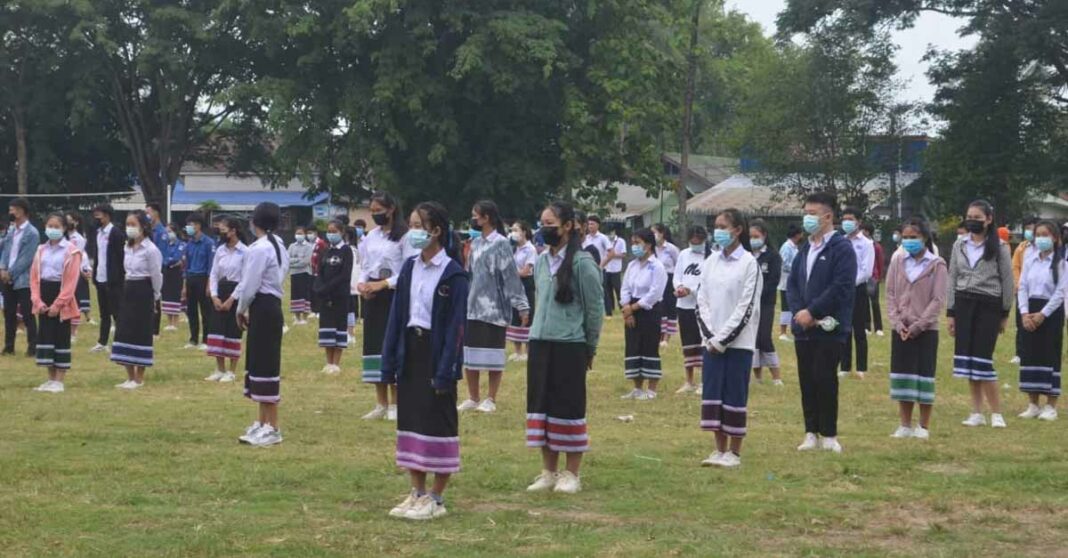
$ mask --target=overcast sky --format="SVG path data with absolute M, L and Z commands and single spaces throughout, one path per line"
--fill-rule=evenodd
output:
M 903 100 L 922 101 L 926 102 L 932 99 L 934 91 L 925 74 L 928 65 L 921 60 L 930 45 L 942 50 L 957 50 L 974 45 L 974 38 L 960 38 L 957 33 L 962 24 L 962 20 L 934 13 L 924 13 L 917 20 L 915 26 L 911 29 L 894 33 L 893 38 L 900 48 L 896 61 L 899 68 L 900 78 L 906 82 L 906 87 L 901 96 Z M 775 22 L 776 16 L 785 6 L 787 0 L 727 0 L 728 9 L 734 9 L 748 14 L 751 18 L 764 26 L 766 35 L 774 34 L 776 29 Z

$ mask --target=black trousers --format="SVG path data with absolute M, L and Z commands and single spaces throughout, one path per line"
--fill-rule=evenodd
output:
M 883 331 L 883 324 L 880 305 L 880 296 L 881 282 L 875 281 L 871 281 L 872 286 L 869 292 L 872 326 L 871 331 Z
M 14 289 L 12 284 L 8 283 L 3 285 L 5 331 L 4 352 L 14 353 L 16 332 L 18 321 L 17 315 L 21 309 L 23 323 L 25 324 L 29 351 L 34 351 L 36 347 L 37 334 L 36 319 L 32 311 L 30 288 Z
M 856 344 L 856 371 L 866 372 L 868 368 L 868 346 L 865 326 L 870 320 L 870 306 L 866 283 L 856 287 L 855 300 L 853 310 L 853 334 L 845 342 L 841 360 L 841 371 L 852 371 L 853 342 Z
M 604 272 L 603 291 L 604 289 L 604 300 L 606 316 L 612 316 L 614 308 L 618 307 L 621 289 L 621 285 L 622 273 L 618 272 Z
M 99 345 L 107 345 L 113 321 L 117 324 L 121 304 L 123 287 L 122 283 L 114 284 L 110 283 L 95 283 L 97 293 L 100 318 L 100 327 L 98 341 Z
M 208 276 L 186 277 L 187 314 L 190 331 L 190 344 L 207 344 L 208 324 L 212 311 L 212 304 L 207 293 Z
M 842 342 L 826 340 L 796 340 L 795 345 L 803 411 L 806 432 L 818 434 L 824 437 L 837 437 L 838 396 L 839 385 L 837 371 L 840 352 L 843 346 Z

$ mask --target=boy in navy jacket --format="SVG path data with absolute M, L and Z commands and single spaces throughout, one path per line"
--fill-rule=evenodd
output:
M 794 260 L 787 285 L 787 301 L 794 318 L 792 329 L 794 333 L 806 433 L 804 442 L 798 447 L 801 452 L 818 448 L 841 453 L 842 449 L 837 439 L 838 390 L 837 370 L 845 342 L 851 333 L 857 263 L 852 244 L 834 231 L 836 201 L 832 194 L 814 193 L 807 197 L 804 204 L 804 228 L 809 237 Z

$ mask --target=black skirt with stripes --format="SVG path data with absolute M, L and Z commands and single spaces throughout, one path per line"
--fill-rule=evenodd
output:
M 280 403 L 281 350 L 284 321 L 281 306 L 281 300 L 274 296 L 260 293 L 256 295 L 249 309 L 248 344 L 250 350 L 246 352 L 246 360 L 244 386 L 244 395 L 257 403 Z
M 661 303 L 650 310 L 639 310 L 633 314 L 636 324 L 633 328 L 625 327 L 625 362 L 624 371 L 626 379 L 658 379 L 662 376 L 659 348 L 660 341 Z M 637 300 L 628 301 L 628 304 L 635 304 Z
M 150 280 L 146 278 L 126 279 L 124 286 L 122 304 L 111 353 L 111 360 L 121 365 L 151 367 L 153 363 L 154 290 Z
M 61 316 L 51 317 L 46 313 L 38 315 L 38 333 L 36 349 L 36 365 L 65 370 L 71 368 L 71 322 L 62 320 Z M 41 280 L 40 285 L 40 296 L 42 301 L 46 306 L 50 306 L 58 296 L 61 288 L 61 282 Z
M 78 302 L 79 308 L 82 313 L 88 313 L 91 309 L 91 299 L 89 282 L 83 275 L 79 275 L 78 282 L 76 286 L 75 297 Z
M 393 290 L 384 290 L 377 293 L 372 298 L 363 300 L 362 307 L 364 316 L 363 333 L 363 364 L 362 381 L 366 383 L 382 383 L 381 363 L 382 359 L 381 354 L 391 306 L 393 298 Z
M 176 266 L 163 269 L 163 282 L 161 290 L 161 310 L 164 315 L 180 315 L 182 312 L 181 294 L 183 286 L 183 278 L 181 266 Z
M 235 301 L 228 311 L 213 310 L 209 323 L 209 332 L 207 340 L 207 356 L 237 359 L 241 356 L 241 342 L 243 333 L 237 323 L 236 316 L 236 310 L 237 302 Z M 218 287 L 218 298 L 224 302 L 232 295 L 238 283 L 230 281 L 220 281 Z

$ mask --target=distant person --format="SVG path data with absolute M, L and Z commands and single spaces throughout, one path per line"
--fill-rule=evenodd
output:
M 661 222 L 652 226 L 656 242 L 655 255 L 668 274 L 667 281 L 663 296 L 663 303 L 661 321 L 661 346 L 667 346 L 672 336 L 678 332 L 678 319 L 673 275 L 679 254 L 679 249 L 673 242 L 672 234 L 669 228 Z
M 333 220 L 327 224 L 326 240 L 329 248 L 321 255 L 318 272 L 313 285 L 313 295 L 318 298 L 320 306 L 320 315 L 318 333 L 318 346 L 324 349 L 326 362 L 321 372 L 328 374 L 336 374 L 341 372 L 340 361 L 344 350 L 348 348 L 347 320 L 350 303 L 349 296 L 353 258 L 351 249 L 345 242 L 343 233 L 345 226 L 341 221 Z
M 603 262 L 605 300 L 604 304 L 607 317 L 612 317 L 614 307 L 618 307 L 621 287 L 623 266 L 627 251 L 626 241 L 618 234 L 617 227 L 609 227 L 608 236 L 611 247 L 606 258 L 608 262 Z
M 762 368 L 768 368 L 775 386 L 783 386 L 781 375 L 780 360 L 773 341 L 772 332 L 775 313 L 776 293 L 782 271 L 782 263 L 779 254 L 770 243 L 768 227 L 764 221 L 757 219 L 749 224 L 748 236 L 753 255 L 756 259 L 760 271 L 763 286 L 760 295 L 760 320 L 758 325 L 753 363 L 753 374 L 758 382 L 763 383 Z
M 844 377 L 854 370 L 853 353 L 854 343 L 856 350 L 856 376 L 863 379 L 868 368 L 868 345 L 866 328 L 871 320 L 868 284 L 873 275 L 876 255 L 873 241 L 862 233 L 861 213 L 858 209 L 848 207 L 843 210 L 841 221 L 842 229 L 855 251 L 857 268 L 852 323 L 852 335 L 846 341 L 839 376 Z
M 780 248 L 779 253 L 782 263 L 782 271 L 778 287 L 780 294 L 780 328 L 779 341 L 790 342 L 793 340 L 787 335 L 792 322 L 793 317 L 786 299 L 787 286 L 798 249 L 803 238 L 803 231 L 796 223 L 789 223 L 787 231 L 786 240 Z
M 10 229 L 0 248 L 0 284 L 5 302 L 4 311 L 5 324 L 4 355 L 13 355 L 15 351 L 15 337 L 20 308 L 26 332 L 27 344 L 26 356 L 34 356 L 36 351 L 37 335 L 37 322 L 32 311 L 30 281 L 30 269 L 40 242 L 40 233 L 30 222 L 31 211 L 29 202 L 23 198 L 15 198 L 8 205 L 8 212 L 10 219 Z
M 312 283 L 311 262 L 314 248 L 313 244 L 308 242 L 305 227 L 298 225 L 295 231 L 295 240 L 287 249 L 289 265 L 291 294 L 290 311 L 294 316 L 294 325 L 305 325 L 311 311 L 311 287 Z
M 204 216 L 198 213 L 193 213 L 187 217 L 185 231 L 188 236 L 185 259 L 183 300 L 187 301 L 187 316 L 189 324 L 190 338 L 184 348 L 189 349 L 193 348 L 203 351 L 207 350 L 208 321 L 211 314 L 210 296 L 208 290 L 208 281 L 216 247 L 215 240 L 206 234 L 205 228 L 206 222 Z
M 1060 240 L 1058 228 L 1055 223 L 1044 219 L 1035 225 L 1033 231 L 1034 250 L 1025 255 L 1016 302 L 1021 318 L 1023 332 L 1019 350 L 1021 360 L 1019 389 L 1028 395 L 1028 408 L 1018 416 L 1025 419 L 1037 418 L 1046 421 L 1057 420 L 1057 403 L 1061 390 L 1061 366 L 1065 316 L 1064 305 L 1064 281 L 1068 268 L 1065 263 L 1065 250 Z M 1039 407 L 1041 396 L 1046 396 L 1046 406 Z
M 1014 250 L 1012 261 L 1015 290 L 1018 293 L 1020 286 L 1020 281 L 1023 265 L 1027 255 L 1031 255 L 1035 249 L 1033 244 L 1035 227 L 1038 219 L 1034 217 L 1028 217 L 1023 222 L 1023 239 Z M 1020 307 L 1016 306 L 1015 318 L 1016 328 L 1014 355 L 1010 361 L 1011 364 L 1018 364 L 1020 360 L 1020 348 L 1023 341 L 1023 334 L 1024 330 L 1021 318 Z
M 530 307 L 528 313 L 532 317 L 534 313 L 535 288 L 534 270 L 538 254 L 531 240 L 533 235 L 528 224 L 520 219 L 512 224 L 509 239 L 514 245 L 513 259 Z M 527 362 L 528 354 L 530 327 L 522 325 L 522 314 L 514 309 L 511 323 L 507 330 L 507 340 L 513 343 L 514 353 L 509 357 L 510 361 Z
M 702 366 L 703 352 L 701 334 L 697 319 L 697 292 L 701 284 L 701 275 L 705 264 L 708 233 L 704 227 L 698 225 L 690 228 L 688 235 L 688 247 L 680 252 L 674 272 L 676 305 L 678 313 L 685 379 L 681 387 L 677 390 L 676 394 L 694 393 L 701 394 L 701 387 L 699 381 L 695 381 L 695 374 Z
M 114 210 L 109 204 L 102 204 L 94 208 L 95 233 L 91 237 L 88 245 L 90 257 L 93 261 L 93 280 L 96 288 L 100 317 L 100 325 L 98 342 L 90 352 L 102 352 L 106 350 L 113 323 L 118 320 L 121 313 L 125 273 L 124 264 L 124 246 L 127 241 L 123 226 L 117 226 L 112 222 Z
M 30 283 L 32 314 L 40 317 L 38 343 L 36 347 L 36 364 L 47 369 L 48 380 L 34 390 L 49 393 L 60 393 L 64 391 L 64 379 L 72 364 L 71 343 L 71 322 L 80 315 L 76 293 L 81 271 L 82 250 L 68 239 L 66 217 L 61 213 L 52 213 L 45 221 L 46 242 L 37 248 L 30 271 Z
M 631 239 L 631 254 L 633 258 L 628 265 L 623 280 L 621 295 L 625 332 L 624 377 L 633 382 L 633 389 L 621 398 L 643 401 L 656 399 L 658 385 L 662 375 L 662 367 L 659 349 L 661 337 L 661 318 L 663 310 L 665 286 L 668 282 L 668 275 L 663 265 L 656 257 L 656 237 L 651 229 L 643 229 L 635 232 Z
M 235 382 L 238 361 L 242 353 L 242 339 L 243 333 L 237 322 L 237 299 L 234 295 L 238 284 L 241 280 L 248 248 L 245 243 L 243 229 L 248 226 L 232 216 L 221 219 L 218 228 L 221 244 L 216 248 L 209 278 L 208 286 L 213 311 L 207 321 L 209 330 L 206 355 L 215 359 L 215 371 L 204 380 L 226 383 Z
M 90 322 L 91 300 L 89 282 L 92 277 L 92 264 L 88 257 L 87 246 L 87 239 L 83 233 L 83 218 L 79 212 L 71 210 L 64 214 L 67 225 L 67 240 L 75 245 L 81 252 L 81 268 L 75 294 L 79 308 L 79 316 L 71 320 L 71 333 L 72 345 L 76 340 L 78 328 L 84 322 Z
M 871 278 L 867 281 L 867 295 L 870 306 L 870 323 L 866 325 L 870 327 L 869 332 L 879 336 L 884 336 L 880 296 L 880 286 L 884 275 L 885 257 L 882 245 L 875 241 L 875 228 L 870 222 L 865 222 L 862 226 L 862 230 L 865 236 L 873 242 L 874 254 L 874 259 Z
M 151 240 L 152 232 L 151 220 L 145 212 L 139 210 L 128 214 L 125 222 L 124 275 L 123 301 L 110 357 L 111 361 L 123 366 L 127 374 L 127 381 L 116 385 L 119 389 L 133 390 L 141 388 L 144 383 L 146 369 L 154 365 L 153 330 L 152 326 L 155 304 L 160 298 L 163 280 L 162 275 L 162 255 Z
M 164 281 L 161 296 L 161 311 L 168 321 L 163 331 L 177 331 L 180 316 L 183 312 L 181 299 L 184 284 L 183 273 L 183 261 L 185 253 L 185 244 L 181 239 L 179 227 L 173 223 L 169 223 L 166 227 L 165 249 L 160 249 L 163 256 L 163 275 Z

